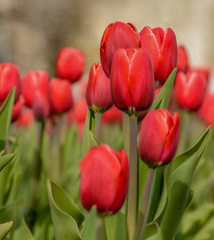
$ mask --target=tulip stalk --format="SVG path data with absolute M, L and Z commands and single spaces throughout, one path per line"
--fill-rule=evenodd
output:
M 127 224 L 128 228 L 129 240 L 133 240 L 134 238 L 136 222 L 137 212 L 137 128 L 137 117 L 133 115 L 129 117 L 129 168 L 130 168 L 129 175 L 129 182 L 128 197 Z
M 100 113 L 95 113 L 95 126 L 94 135 L 97 140 L 101 139 L 100 138 L 100 132 L 102 120 L 102 114 Z

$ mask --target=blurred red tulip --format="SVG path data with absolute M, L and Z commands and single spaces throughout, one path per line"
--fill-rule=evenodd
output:
M 177 60 L 177 74 L 178 72 L 182 72 L 186 73 L 188 71 L 189 67 L 189 61 L 187 52 L 186 48 L 182 45 L 179 45 L 177 49 L 177 55 L 178 53 Z
M 112 23 L 108 25 L 103 34 L 102 41 L 101 39 L 100 53 L 100 57 L 102 66 L 105 73 L 109 78 L 111 74 L 111 67 L 114 55 L 116 51 L 120 48 L 126 49 L 127 48 L 139 48 L 140 46 L 140 38 L 136 28 L 133 24 L 120 22 L 118 21 L 119 22 Z
M 120 209 L 124 202 L 126 195 L 128 187 L 129 171 L 128 163 L 128 159 L 126 154 L 124 150 L 119 150 L 117 153 L 107 145 L 101 145 L 98 147 L 94 147 L 90 149 L 80 164 L 81 175 L 80 178 L 80 194 L 82 203 L 84 207 L 88 210 L 94 205 L 96 206 L 98 211 L 102 213 L 106 213 L 110 214 L 115 213 Z
M 116 53 L 112 65 L 112 79 L 111 77 L 112 85 L 112 94 L 114 103 L 116 107 L 130 115 L 134 114 L 136 115 L 140 112 L 145 110 L 151 106 L 154 96 L 155 86 L 152 63 L 150 58 L 147 52 L 141 48 L 137 49 L 119 49 Z
M 24 103 L 24 99 L 21 95 L 19 99 L 14 105 L 13 108 L 12 117 L 12 121 L 16 121 L 18 118 L 20 114 L 21 110 L 22 106 L 23 108 Z
M 122 123 L 122 111 L 121 111 L 113 105 L 111 108 L 112 109 L 110 109 L 103 114 L 102 118 L 103 122 L 113 123 L 117 122 Z
M 17 126 L 22 127 L 28 127 L 34 122 L 34 118 L 32 110 L 28 108 L 24 107 L 22 107 L 19 115 L 17 120 L 16 121 Z
M 139 140 L 139 144 L 138 148 L 139 150 L 139 154 L 141 158 L 149 167 L 154 168 L 169 163 L 173 158 L 176 152 L 178 144 L 179 138 L 180 121 L 177 113 L 175 112 L 172 117 L 169 112 L 165 108 L 160 110 L 154 110 L 147 114 L 143 120 L 140 127 Z
M 79 80 L 83 73 L 85 69 L 85 62 L 86 62 L 84 54 L 80 50 L 72 48 L 64 47 L 65 48 L 61 48 L 58 54 L 56 62 L 56 73 L 59 78 L 66 79 L 70 81 L 70 83 L 73 83 Z
M 162 84 L 166 81 L 169 76 L 174 68 L 176 67 L 177 61 L 177 45 L 176 38 L 175 34 L 171 28 L 167 28 L 165 32 L 161 27 L 151 29 L 149 26 L 143 28 L 143 29 L 140 33 L 141 43 L 141 47 L 149 52 L 150 55 L 152 60 L 154 71 L 154 76 L 155 80 L 160 82 Z

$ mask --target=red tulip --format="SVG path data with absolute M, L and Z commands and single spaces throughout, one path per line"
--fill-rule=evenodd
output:
M 15 103 L 18 100 L 21 93 L 21 83 L 20 74 L 18 69 L 14 64 L 8 63 L 2 63 L 4 64 L 0 64 L 0 102 L 4 102 L 4 101 L 9 93 L 12 89 L 14 87 L 16 87 L 15 99 Z
M 21 111 L 16 122 L 17 126 L 22 127 L 20 126 L 24 127 L 28 127 L 33 123 L 34 119 L 33 113 L 31 109 L 24 107 L 21 110 Z
M 180 107 L 195 111 L 199 108 L 203 100 L 206 90 L 206 82 L 205 77 L 201 74 L 200 74 L 195 71 L 189 71 L 186 75 L 182 72 L 179 72 L 176 77 L 175 89 L 176 99 L 177 102 Z
M 134 114 L 137 115 L 138 113 L 143 111 L 151 106 L 153 100 L 155 88 L 154 81 L 153 69 L 151 60 L 147 52 L 141 48 L 137 49 L 120 49 L 116 52 L 112 66 L 112 94 L 114 103 L 116 107 L 130 115 Z
M 16 121 L 18 118 L 20 114 L 21 110 L 21 108 L 22 108 L 24 104 L 24 100 L 22 96 L 21 96 L 18 101 L 14 104 L 13 108 L 12 117 L 12 121 Z
M 118 123 L 122 123 L 122 111 L 121 111 L 113 105 L 111 109 L 110 109 L 104 113 L 102 118 L 103 120 L 103 122 L 113 123 L 118 122 Z
M 35 96 L 34 98 L 32 107 L 34 116 L 36 119 L 40 120 L 44 119 L 48 117 L 50 112 L 50 105 L 48 100 L 46 96 L 43 95 L 40 91 L 36 91 Z
M 104 71 L 108 77 L 110 77 L 111 71 L 111 67 L 114 55 L 116 51 L 120 48 L 126 49 L 127 48 L 139 48 L 140 46 L 140 39 L 139 35 L 135 26 L 129 23 L 125 23 L 121 22 L 117 21 L 119 22 L 112 23 L 108 25 L 103 34 L 102 41 L 101 39 L 100 53 L 100 57 L 102 66 Z
M 208 87 L 210 80 L 211 73 L 211 69 L 208 67 L 204 66 L 201 66 L 197 67 L 191 67 L 192 72 L 193 71 L 196 71 L 197 73 L 202 74 L 205 78 L 206 82 L 206 86 Z
M 110 80 L 105 74 L 100 63 L 96 64 L 93 64 L 92 68 L 91 68 L 87 89 L 86 96 L 86 100 L 89 107 L 91 109 L 95 112 L 104 112 L 108 110 L 113 104 L 112 96 L 111 91 L 111 87 Z
M 177 60 L 177 73 L 181 71 L 182 72 L 186 73 L 188 71 L 189 67 L 189 61 L 187 51 L 185 47 L 181 45 L 179 45 L 177 49 L 177 55 L 178 53 Z
M 56 64 L 56 72 L 58 77 L 64 79 L 66 79 L 70 81 L 70 83 L 73 83 L 79 80 L 83 73 L 85 68 L 85 57 L 81 50 L 70 48 L 64 47 L 66 48 L 61 48 L 58 54 Z
M 80 165 L 81 174 L 80 179 L 80 194 L 82 203 L 84 207 L 88 210 L 94 205 L 96 206 L 98 211 L 104 213 L 110 214 L 115 213 L 120 209 L 124 202 L 126 195 L 128 187 L 129 170 L 128 163 L 128 159 L 126 154 L 124 150 L 119 150 L 117 153 L 107 145 L 101 145 L 98 147 L 92 147 L 81 162 Z
M 35 95 L 37 91 L 41 92 L 42 94 L 48 98 L 49 98 L 49 76 L 47 72 L 43 71 L 30 71 L 32 72 L 28 72 L 24 77 L 22 85 L 23 87 L 23 98 L 24 96 L 26 106 L 32 107 Z
M 198 116 L 208 125 L 213 125 L 214 121 L 214 94 L 213 92 L 209 92 L 205 94 L 203 101 L 198 111 Z
M 160 110 L 154 110 L 147 114 L 147 115 L 144 119 L 141 124 L 139 136 L 139 144 L 138 148 L 139 150 L 139 154 L 141 158 L 149 167 L 154 168 L 169 163 L 173 158 L 176 152 L 178 144 L 179 138 L 179 134 L 180 122 L 178 114 L 175 112 L 172 117 L 169 112 L 165 108 Z
M 172 71 L 176 66 L 177 62 L 177 45 L 176 38 L 175 34 L 171 28 L 167 28 L 166 31 L 160 27 L 152 29 L 149 27 L 144 27 L 142 31 L 140 33 L 141 43 L 141 47 L 144 49 L 148 50 L 152 60 L 154 70 L 154 74 L 155 80 L 159 81 L 162 84 L 166 81 Z
M 61 113 L 65 112 L 69 110 L 73 107 L 73 99 L 70 85 L 68 81 L 55 78 L 50 83 L 50 99 L 52 110 L 57 113 Z

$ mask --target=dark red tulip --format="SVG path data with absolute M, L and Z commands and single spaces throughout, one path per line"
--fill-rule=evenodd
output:
M 171 28 L 168 28 L 165 30 L 160 27 L 151 29 L 149 26 L 143 28 L 143 29 L 140 33 L 141 43 L 141 47 L 149 52 L 150 55 L 152 60 L 154 70 L 154 74 L 155 80 L 159 81 L 162 84 L 166 81 L 172 71 L 176 66 L 177 62 L 177 43 L 175 34 Z
M 186 73 L 188 71 L 189 67 L 189 60 L 186 48 L 182 45 L 179 45 L 177 49 L 177 74 L 178 72 L 182 72 Z
M 49 116 L 50 110 L 50 105 L 49 101 L 46 96 L 41 93 L 40 91 L 36 91 L 34 98 L 32 107 L 34 116 L 36 119 L 41 120 L 45 119 Z
M 139 140 L 139 144 L 138 148 L 139 150 L 139 154 L 141 158 L 149 167 L 154 168 L 169 163 L 173 158 L 176 152 L 178 144 L 179 138 L 180 121 L 177 113 L 175 112 L 172 117 L 169 112 L 165 108 L 160 110 L 154 110 L 147 114 L 143 120 L 140 127 Z
M 111 67 L 114 55 L 116 51 L 120 48 L 126 49 L 127 48 L 139 48 L 140 46 L 140 37 L 135 26 L 133 24 L 120 22 L 118 21 L 119 22 L 112 23 L 108 25 L 103 34 L 102 41 L 101 39 L 100 53 L 100 57 L 102 66 L 104 71 L 108 77 L 110 77 L 111 71 Z
M 46 96 L 48 99 L 49 97 L 50 92 L 49 87 L 49 76 L 47 72 L 43 71 L 32 71 L 25 74 L 27 75 L 24 76 L 22 85 L 23 89 L 23 98 L 24 96 L 26 106 L 31 107 L 32 107 L 35 95 L 36 92 L 38 91 L 42 93 L 42 95 Z
M 111 82 L 112 80 L 112 94 L 114 103 L 116 107 L 130 115 L 134 114 L 136 115 L 141 112 L 145 110 L 151 106 L 154 96 L 155 88 L 154 77 L 152 63 L 150 57 L 147 51 L 146 51 L 141 48 L 136 49 L 119 49 L 116 53 L 112 65 Z
M 207 92 L 204 97 L 203 101 L 198 111 L 198 116 L 208 125 L 213 125 L 214 121 L 214 93 L 212 92 Z
M 64 47 L 65 48 L 61 48 L 58 54 L 56 62 L 56 73 L 59 78 L 66 79 L 70 81 L 70 83 L 73 83 L 79 80 L 83 73 L 85 69 L 85 64 L 86 60 L 85 59 L 85 55 L 80 50 L 72 48 Z
M 80 179 L 80 194 L 82 203 L 84 207 L 88 210 L 94 205 L 96 206 L 98 211 L 102 213 L 110 214 L 115 213 L 120 209 L 124 202 L 126 195 L 128 187 L 129 171 L 128 163 L 128 159 L 126 154 L 124 150 L 119 150 L 117 153 L 111 148 L 107 145 L 100 145 L 100 146 L 91 148 L 81 162 L 80 165 L 81 174 Z
M 206 90 L 207 84 L 206 86 L 206 81 L 205 77 L 201 74 L 200 74 L 195 71 L 189 71 L 186 75 L 182 72 L 179 72 L 176 77 L 175 90 L 176 100 L 178 105 L 183 108 L 194 111 L 198 109 L 200 106 L 203 100 Z
M 91 69 L 87 88 L 86 95 L 86 100 L 89 107 L 91 109 L 95 112 L 102 112 L 102 113 L 108 110 L 113 104 L 112 96 L 111 91 L 111 85 L 110 80 L 105 74 L 100 63 L 96 64 L 93 64 Z
M 53 112 L 57 113 L 61 113 L 65 112 L 69 110 L 73 107 L 73 99 L 70 85 L 68 81 L 66 80 L 59 79 L 55 78 L 50 83 L 50 99 L 51 105 Z
M 15 99 L 15 103 L 18 100 L 21 93 L 21 80 L 19 71 L 16 65 L 9 63 L 2 63 L 4 64 L 0 64 L 0 102 L 4 102 L 4 101 L 13 87 L 16 87 Z

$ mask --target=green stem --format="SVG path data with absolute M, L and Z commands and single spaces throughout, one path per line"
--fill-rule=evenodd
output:
M 100 140 L 100 134 L 101 130 L 100 132 L 102 120 L 102 114 L 100 113 L 95 113 L 95 126 L 94 135 L 97 140 Z
M 142 239 L 143 234 L 144 232 L 144 228 L 145 228 L 148 211 L 149 200 L 150 198 L 152 187 L 155 174 L 155 170 L 151 168 L 149 168 L 144 190 L 143 196 L 140 209 L 136 234 L 136 238 L 134 238 L 138 240 Z
M 129 117 L 129 131 L 130 129 L 129 136 L 129 180 L 128 201 L 128 205 L 127 222 L 128 228 L 129 240 L 133 240 L 134 238 L 136 222 L 137 210 L 137 117 L 133 115 Z

